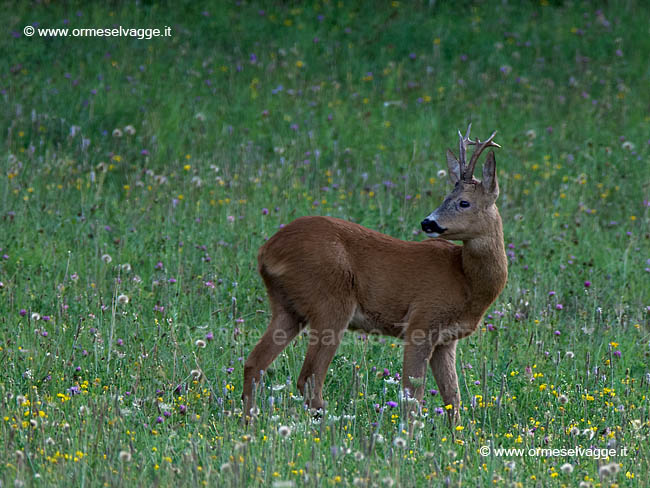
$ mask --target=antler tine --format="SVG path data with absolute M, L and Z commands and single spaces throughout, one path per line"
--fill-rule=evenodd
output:
M 461 174 L 463 174 L 465 170 L 466 166 L 466 154 L 467 146 L 475 143 L 470 139 L 471 123 L 469 123 L 465 137 L 463 137 L 461 132 L 458 129 L 459 141 L 459 150 L 460 154 L 459 157 L 459 161 L 461 168 Z
M 500 148 L 501 146 L 493 141 L 493 140 L 497 133 L 495 130 L 487 140 L 482 142 L 478 139 L 469 143 L 472 145 L 476 145 L 477 147 L 473 153 L 470 160 L 469 164 L 467 166 L 466 170 L 463 174 L 463 179 L 467 181 L 471 181 L 473 177 L 473 173 L 475 168 L 476 163 L 479 157 L 485 148 L 490 147 L 495 147 Z

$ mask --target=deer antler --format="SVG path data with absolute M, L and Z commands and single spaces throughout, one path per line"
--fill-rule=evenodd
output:
M 486 141 L 482 142 L 478 139 L 472 142 L 469 138 L 469 128 L 466 136 L 467 142 L 466 144 L 477 146 L 472 155 L 469 163 L 465 168 L 464 161 L 464 153 L 462 157 L 462 165 L 461 176 L 464 181 L 472 181 L 473 177 L 473 174 L 477 160 L 485 148 L 490 147 L 495 147 L 500 148 L 501 146 L 493 141 L 498 131 L 494 131 L 490 137 Z
M 464 179 L 464 177 L 466 166 L 466 152 L 468 145 L 475 144 L 475 142 L 470 139 L 471 123 L 468 126 L 467 131 L 465 137 L 462 136 L 460 130 L 458 130 L 459 140 L 459 157 L 460 173 L 462 178 Z

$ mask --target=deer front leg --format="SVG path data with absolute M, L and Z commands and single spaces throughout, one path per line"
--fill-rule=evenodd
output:
M 457 339 L 445 344 L 436 346 L 430 359 L 429 363 L 443 400 L 446 405 L 452 405 L 452 409 L 448 413 L 451 424 L 460 422 L 460 396 L 456 366 L 456 353 Z
M 432 354 L 435 342 L 430 331 L 409 326 L 406 336 L 404 347 L 403 376 L 402 380 L 405 397 L 417 400 L 417 404 L 413 405 L 408 409 L 412 412 L 416 409 L 423 398 L 427 364 Z

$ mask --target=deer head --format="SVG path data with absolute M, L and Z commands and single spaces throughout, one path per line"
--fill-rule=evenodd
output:
M 464 138 L 459 130 L 459 159 L 451 150 L 447 149 L 447 160 L 450 181 L 455 187 L 438 208 L 422 221 L 422 228 L 429 237 L 441 237 L 451 240 L 467 240 L 484 235 L 488 230 L 488 226 L 499 216 L 495 203 L 499 194 L 499 189 L 496 174 L 496 165 L 494 152 L 490 150 L 483 168 L 483 181 L 478 181 L 473 176 L 474 169 L 481 153 L 489 146 L 496 147 L 501 147 L 493 141 L 496 131 L 485 141 L 472 141 L 470 137 L 471 123 Z M 469 145 L 477 146 L 467 164 L 466 160 L 466 152 Z

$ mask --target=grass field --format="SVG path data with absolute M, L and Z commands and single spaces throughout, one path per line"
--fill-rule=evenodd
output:
M 649 242 L 650 74 L 647 6 L 642 2 L 614 0 L 599 7 L 589 2 L 383 2 L 377 5 L 335 1 L 252 3 L 150 2 L 18 2 L 5 4 L 4 27 L 0 42 L 1 154 L 0 204 L 0 486 L 650 486 L 649 408 L 650 370 L 650 249 Z M 410 437 L 399 396 L 402 344 L 391 339 L 348 334 L 327 375 L 324 396 L 330 405 L 321 420 L 304 411 L 295 383 L 308 339 L 301 335 L 274 363 L 258 396 L 260 416 L 247 426 L 241 423 L 243 361 L 269 322 L 268 302 L 256 268 L 256 249 L 282 225 L 301 215 L 332 215 L 408 240 L 424 240 L 419 224 L 449 192 L 444 153 L 470 121 L 480 138 L 498 129 L 497 163 L 510 281 L 476 333 L 461 342 L 457 358 L 463 405 L 461 424 L 450 429 L 433 377 L 428 375 L 424 414 Z M 171 28 L 169 36 L 150 38 L 25 36 L 24 28 Z M 537 448 L 558 449 L 555 453 L 529 452 Z M 495 448 L 524 449 L 506 455 Z

